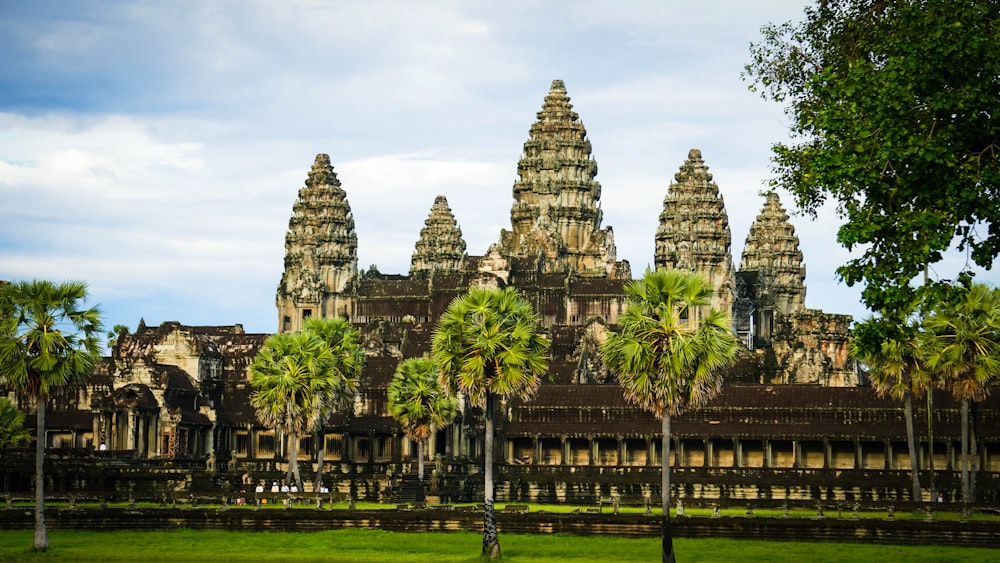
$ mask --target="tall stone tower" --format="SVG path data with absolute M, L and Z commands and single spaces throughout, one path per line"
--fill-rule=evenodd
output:
M 703 160 L 700 149 L 691 149 L 687 159 L 675 176 L 675 182 L 669 186 L 659 218 L 659 226 L 656 232 L 654 264 L 656 269 L 664 268 L 693 270 L 703 275 L 709 282 L 714 291 L 711 306 L 730 312 L 733 301 L 734 279 L 731 250 L 731 233 L 724 203 L 718 187 Z
M 436 272 L 461 272 L 466 256 L 466 245 L 459 227 L 444 195 L 437 195 L 421 233 L 411 260 L 410 275 L 416 277 L 431 275 Z
M 349 284 L 357 275 L 357 237 L 352 213 L 344 191 L 327 154 L 318 154 L 303 188 L 299 190 L 285 238 L 285 250 L 284 271 L 277 290 L 276 301 L 280 333 L 300 330 L 304 320 L 314 315 L 325 317 L 348 316 L 350 312 Z
M 591 155 L 591 144 L 561 80 L 554 80 L 534 123 L 531 127 L 518 167 L 519 180 L 513 186 L 514 203 L 511 210 L 511 231 L 502 230 L 499 245 L 491 248 L 488 254 L 505 258 L 539 258 L 543 272 L 572 272 L 581 277 L 620 277 L 623 267 L 616 264 L 616 252 L 612 228 L 601 229 L 602 213 L 600 206 L 601 185 L 595 180 L 598 165 Z
M 757 271 L 771 294 L 775 310 L 784 315 L 800 312 L 804 307 L 806 290 L 805 285 L 806 270 L 803 264 L 803 255 L 799 247 L 799 240 L 786 212 L 782 206 L 776 193 L 767 192 L 764 206 L 750 228 L 741 258 L 740 271 Z
M 734 306 L 734 324 L 741 335 L 746 335 L 748 345 L 770 342 L 778 319 L 803 312 L 805 308 L 805 279 L 806 273 L 798 238 L 776 193 L 768 192 L 765 196 L 765 204 L 752 225 L 746 240 L 737 277 L 737 301 Z

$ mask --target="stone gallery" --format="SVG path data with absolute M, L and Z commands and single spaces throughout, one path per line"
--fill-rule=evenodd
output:
M 276 332 L 298 331 L 307 317 L 347 317 L 361 332 L 367 359 L 352 411 L 333 415 L 320 433 L 302 438 L 297 452 L 289 452 L 286 439 L 260 424 L 249 404 L 248 366 L 268 334 L 245 334 L 241 326 L 203 327 L 170 322 L 122 335 L 88 386 L 55 400 L 45 439 L 55 455 L 99 446 L 139 467 L 181 467 L 223 476 L 249 471 L 257 479 L 281 478 L 290 455 L 296 455 L 306 477 L 325 459 L 324 478 L 338 492 L 372 500 L 400 499 L 415 468 L 416 447 L 387 412 L 386 388 L 399 361 L 428 354 L 433 326 L 451 301 L 473 285 L 514 286 L 531 302 L 552 345 L 548 373 L 533 400 L 504 403 L 496 422 L 497 500 L 590 503 L 611 497 L 637 504 L 659 498 L 660 424 L 653 416 L 626 402 L 614 378 L 603 366 L 599 347 L 625 307 L 624 285 L 635 275 L 627 261 L 617 260 L 613 228 L 602 225 L 601 188 L 589 138 L 561 80 L 554 80 L 531 129 L 518 164 L 509 226 L 479 255 L 469 254 L 459 223 L 443 194 L 436 197 L 416 241 L 408 274 L 388 274 L 358 269 L 357 235 L 349 202 L 351 186 L 342 186 L 327 154 L 318 155 L 294 201 L 286 235 L 284 269 L 276 294 Z M 655 233 L 655 268 L 685 268 L 701 273 L 714 289 L 713 305 L 729 310 L 742 346 L 739 362 L 727 373 L 723 393 L 709 404 L 674 419 L 671 454 L 677 498 L 908 499 L 909 459 L 901 404 L 876 396 L 848 352 L 852 317 L 805 308 L 805 266 L 795 231 L 776 193 L 765 194 L 737 265 L 731 251 L 731 234 L 723 195 L 699 149 L 691 149 L 668 186 Z M 432 492 L 448 503 L 482 498 L 482 412 L 463 404 L 455 423 L 437 430 L 429 445 Z M 952 498 L 957 488 L 959 408 L 940 393 L 933 408 L 933 443 L 928 439 L 927 410 L 917 408 L 920 467 L 937 469 L 938 488 Z M 1000 404 L 993 397 L 978 406 L 975 462 L 982 490 L 1000 474 Z M 71 478 L 55 487 L 73 488 Z

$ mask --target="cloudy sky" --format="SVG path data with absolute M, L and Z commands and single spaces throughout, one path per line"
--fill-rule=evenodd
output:
M 81 279 L 90 283 L 91 302 L 102 305 L 108 327 L 175 320 L 192 325 L 243 324 L 249 332 L 273 332 L 278 324 L 274 298 L 283 265 L 284 235 L 295 198 L 317 153 L 329 153 L 355 215 L 361 268 L 374 264 L 385 273 L 406 273 L 418 234 L 437 194 L 445 195 L 464 233 L 470 254 L 482 254 L 508 223 L 516 167 L 525 139 L 553 79 L 562 79 L 590 137 L 602 187 L 603 224 L 614 228 L 619 258 L 629 260 L 636 274 L 652 263 L 655 230 L 667 187 L 691 148 L 700 147 L 727 204 L 737 264 L 750 225 L 764 202 L 759 193 L 770 176 L 770 145 L 785 139 L 788 122 L 780 107 L 749 92 L 740 75 L 761 25 L 800 18 L 805 2 L 718 0 L 710 5 L 664 0 L 464 1 L 175 0 L 170 2 L 73 0 L 37 2 L 0 0 L 0 279 Z M 864 317 L 858 289 L 838 284 L 833 270 L 849 256 L 834 243 L 838 217 L 829 208 L 815 220 L 793 215 L 807 266 L 807 307 Z M 952 278 L 966 260 L 957 253 L 931 273 L 937 278 Z

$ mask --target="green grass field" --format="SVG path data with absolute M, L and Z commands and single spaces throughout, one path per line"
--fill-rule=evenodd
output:
M 313 533 L 267 533 L 177 530 L 158 532 L 114 531 L 109 532 L 49 531 L 50 549 L 41 555 L 32 552 L 32 530 L 6 530 L 0 533 L 0 561 L 22 562 L 55 561 L 226 561 L 257 562 L 273 561 L 394 562 L 430 562 L 439 563 L 480 561 L 481 534 L 474 532 L 440 533 L 397 533 L 369 530 L 343 530 Z M 902 546 L 679 538 L 674 541 L 678 562 L 729 562 L 758 561 L 798 563 L 845 562 L 995 562 L 1000 560 L 1000 549 L 964 548 L 945 546 Z M 602 536 L 531 535 L 500 534 L 504 561 L 515 562 L 653 562 L 661 560 L 659 538 L 630 539 Z

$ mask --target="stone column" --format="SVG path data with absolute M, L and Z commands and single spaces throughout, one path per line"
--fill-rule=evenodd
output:
M 136 447 L 136 413 L 133 409 L 127 412 L 126 442 L 125 449 L 130 450 L 134 450 Z
M 570 443 L 564 434 L 561 438 L 561 443 L 562 457 L 560 465 L 567 465 L 569 460 L 570 454 Z

